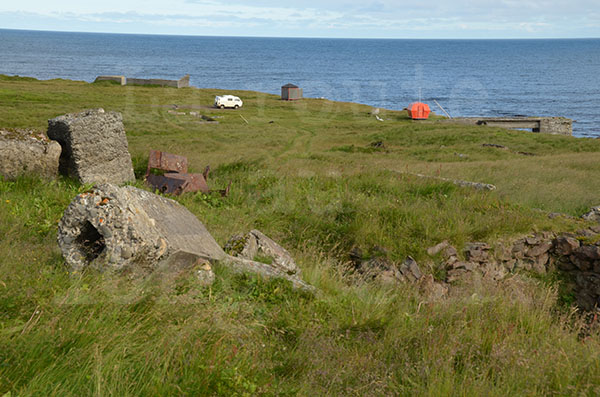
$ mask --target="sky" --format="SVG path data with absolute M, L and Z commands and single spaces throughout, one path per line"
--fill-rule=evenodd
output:
M 77 0 L 26 0 L 12 1 L 2 0 L 0 4 L 0 28 L 92 32 L 226 36 L 369 38 L 569 38 L 600 37 L 600 5 L 597 0 L 429 0 L 425 1 L 385 0 L 314 0 L 290 2 L 267 0 L 246 1 L 242 0 L 105 0 L 99 1 Z

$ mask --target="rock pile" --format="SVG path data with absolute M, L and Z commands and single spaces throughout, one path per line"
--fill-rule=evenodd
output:
M 15 179 L 21 175 L 34 174 L 46 177 L 53 178 L 57 176 L 58 172 L 59 159 L 61 152 L 61 148 L 59 144 L 50 140 L 45 136 L 34 131 L 18 129 L 12 130 L 4 130 L 0 129 L 0 176 L 10 180 Z
M 415 284 L 419 287 L 420 291 L 431 300 L 439 300 L 448 294 L 448 285 L 435 281 L 432 275 L 423 273 L 415 259 L 409 256 L 400 264 L 395 263 L 389 259 L 385 250 L 380 247 L 374 247 L 373 252 L 369 255 L 365 255 L 361 249 L 355 247 L 350 253 L 350 270 L 351 274 L 357 275 L 364 280 L 378 282 L 384 284 L 408 283 Z
M 106 112 L 102 109 L 92 109 L 80 113 L 63 115 L 48 121 L 48 136 L 52 139 L 58 141 L 62 148 L 62 153 L 60 157 L 60 173 L 77 179 L 82 183 L 114 183 L 119 184 L 136 180 L 134 174 L 121 114 L 116 112 Z
M 290 275 L 290 262 L 284 269 L 276 263 L 267 264 L 244 258 L 233 257 L 225 253 L 200 221 L 184 207 L 173 200 L 130 186 L 120 187 L 110 184 L 102 184 L 76 197 L 67 208 L 59 224 L 58 242 L 67 263 L 74 271 L 89 266 L 102 270 L 127 270 L 149 274 L 158 269 L 171 268 L 179 270 L 196 265 L 203 267 L 209 266 L 202 275 L 203 281 L 212 280 L 210 264 L 219 262 L 239 271 L 250 271 L 269 277 L 282 277 L 292 282 L 294 286 L 306 289 L 314 289 L 299 278 L 299 272 Z M 270 247 L 276 243 L 262 239 L 261 246 Z

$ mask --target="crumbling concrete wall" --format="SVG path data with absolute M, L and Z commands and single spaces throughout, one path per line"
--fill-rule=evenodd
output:
M 190 75 L 188 74 L 178 80 L 158 79 L 148 79 L 136 78 L 121 76 L 98 76 L 95 80 L 95 82 L 104 81 L 114 81 L 119 83 L 122 85 L 155 85 L 164 87 L 183 88 L 190 87 Z
M 42 134 L 27 130 L 4 130 L 0 129 L 0 176 L 10 180 L 15 179 L 22 175 L 32 174 L 50 178 L 56 177 L 58 173 L 59 159 L 61 152 L 61 147 L 57 142 L 51 141 Z
M 510 129 L 530 129 L 534 132 L 549 134 L 572 136 L 572 120 L 564 117 L 475 117 L 462 117 L 445 120 L 442 122 L 449 123 L 457 123 L 471 125 L 485 125 L 494 127 L 498 127 Z
M 61 173 L 77 179 L 82 183 L 101 183 L 108 182 L 117 184 L 135 181 L 135 177 L 121 114 L 116 112 L 106 112 L 102 109 L 92 109 L 80 113 L 63 115 L 48 121 L 48 137 L 58 142 L 62 148 L 59 169 Z
M 182 78 L 178 80 L 154 79 L 127 78 L 126 83 L 128 85 L 156 85 L 165 87 L 182 88 L 189 87 L 190 76 L 187 75 Z
M 127 80 L 125 76 L 98 76 L 95 80 L 95 82 L 106 81 L 113 81 L 118 83 L 123 86 L 126 85 Z

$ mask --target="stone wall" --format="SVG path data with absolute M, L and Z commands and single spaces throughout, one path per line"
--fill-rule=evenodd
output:
M 583 310 L 590 311 L 600 307 L 600 224 L 574 233 L 565 233 L 557 234 L 549 232 L 538 233 L 507 243 L 500 243 L 493 247 L 485 243 L 467 243 L 461 257 L 455 248 L 444 242 L 429 250 L 430 256 L 441 253 L 447 273 L 446 282 L 453 283 L 475 274 L 491 280 L 499 280 L 512 273 L 519 271 L 529 271 L 540 274 L 558 270 L 565 273 L 572 282 L 572 287 L 577 305 Z

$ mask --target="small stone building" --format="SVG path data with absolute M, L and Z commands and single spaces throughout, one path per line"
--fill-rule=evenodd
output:
M 297 86 L 293 84 L 289 83 L 281 87 L 281 99 L 290 101 L 293 100 L 298 100 L 302 98 L 303 94 L 303 90 Z

